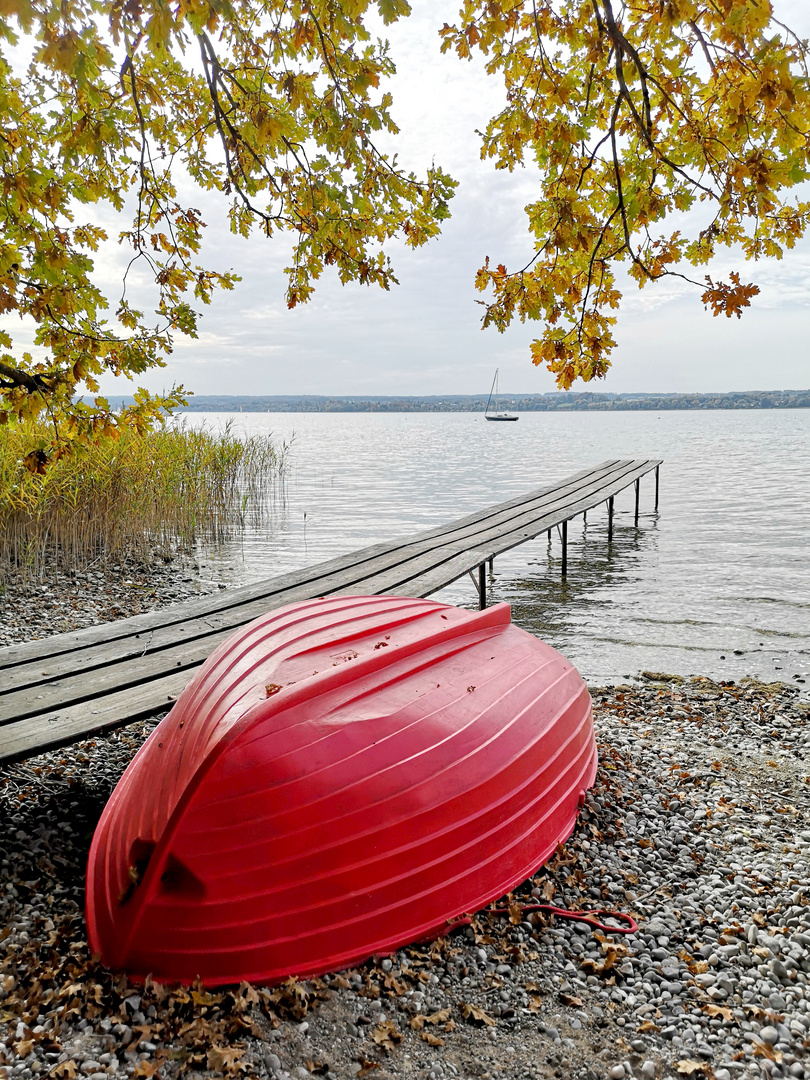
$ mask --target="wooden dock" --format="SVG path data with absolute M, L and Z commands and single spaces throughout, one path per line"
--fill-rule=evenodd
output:
M 486 565 L 500 554 L 559 526 L 562 543 L 562 573 L 567 574 L 567 522 L 601 504 L 607 504 L 607 540 L 612 538 L 614 496 L 625 488 L 635 485 L 635 522 L 638 526 L 640 478 L 655 472 L 655 504 L 657 509 L 660 460 L 609 460 L 556 483 L 407 539 L 369 547 L 290 574 L 170 606 L 143 615 L 0 649 L 0 763 L 30 756 L 166 710 L 214 648 L 240 626 L 275 607 L 328 594 L 381 594 L 426 597 L 470 572 L 477 589 L 480 607 L 486 606 Z

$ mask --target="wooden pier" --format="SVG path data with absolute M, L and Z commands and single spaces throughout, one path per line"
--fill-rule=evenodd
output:
M 0 762 L 24 758 L 167 710 L 212 650 L 241 625 L 283 604 L 333 594 L 382 594 L 425 597 L 469 573 L 478 591 L 479 607 L 486 607 L 486 569 L 496 556 L 559 526 L 562 544 L 562 574 L 568 573 L 567 521 L 602 504 L 607 504 L 607 541 L 612 540 L 614 496 L 628 487 L 635 486 L 635 525 L 639 518 L 640 479 L 655 472 L 655 506 L 657 510 L 660 460 L 609 460 L 553 484 L 407 539 L 369 547 L 290 574 L 170 606 L 143 615 L 0 649 Z

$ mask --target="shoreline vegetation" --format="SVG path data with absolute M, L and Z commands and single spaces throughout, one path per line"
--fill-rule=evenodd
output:
M 728 393 L 660 394 L 627 393 L 557 392 L 542 394 L 500 394 L 498 406 L 513 411 L 641 411 L 779 409 L 810 408 L 809 390 L 753 391 Z M 488 395 L 447 395 L 421 396 L 227 395 L 197 395 L 190 397 L 187 406 L 177 412 L 319 412 L 484 412 Z M 133 398 L 112 396 L 108 399 L 115 408 L 132 404 Z
M 26 454 L 39 437 L 43 442 L 53 435 L 44 424 L 23 423 L 0 426 L 0 582 L 50 578 L 87 569 L 95 564 L 134 561 L 148 565 L 191 553 L 197 540 L 213 542 L 236 535 L 246 524 L 260 523 L 269 506 L 268 492 L 287 470 L 288 445 L 277 446 L 270 437 L 237 435 L 230 427 L 219 433 L 184 425 L 166 426 L 141 434 L 126 429 L 117 440 L 107 439 L 54 461 L 41 473 L 26 466 Z

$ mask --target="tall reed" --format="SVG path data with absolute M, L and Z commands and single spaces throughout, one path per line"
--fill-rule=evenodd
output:
M 260 522 L 271 506 L 273 493 L 287 466 L 288 446 L 277 447 L 268 436 L 238 437 L 230 427 L 220 434 L 180 424 L 142 434 L 123 432 L 119 440 L 86 447 L 49 465 L 42 476 L 26 470 L 23 458 L 42 432 L 30 424 L 10 424 L 0 428 L 0 580 L 10 577 L 45 577 L 56 571 L 85 568 L 99 559 L 134 557 L 144 561 L 192 549 L 197 540 L 217 541 L 234 535 L 248 524 Z

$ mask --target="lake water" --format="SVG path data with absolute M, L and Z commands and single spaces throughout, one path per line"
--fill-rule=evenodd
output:
M 248 529 L 240 542 L 202 553 L 203 576 L 230 583 L 244 583 L 303 567 L 362 546 L 406 536 L 562 478 L 608 458 L 661 458 L 659 511 L 654 513 L 654 477 L 642 478 L 640 527 L 633 527 L 633 487 L 617 496 L 613 545 L 608 547 L 606 507 L 570 523 L 568 578 L 560 580 L 560 539 L 541 537 L 496 559 L 489 598 L 511 603 L 514 621 L 566 654 L 589 680 L 606 683 L 648 670 L 736 679 L 745 675 L 795 682 L 807 691 L 810 678 L 810 410 L 758 411 L 524 413 L 515 424 L 486 424 L 480 414 L 450 413 L 325 413 L 186 414 L 188 422 L 218 427 L 231 419 L 247 433 L 269 433 L 292 444 L 288 477 L 274 497 L 271 516 L 261 529 Z M 446 602 L 474 608 L 478 599 L 468 577 L 434 595 Z

